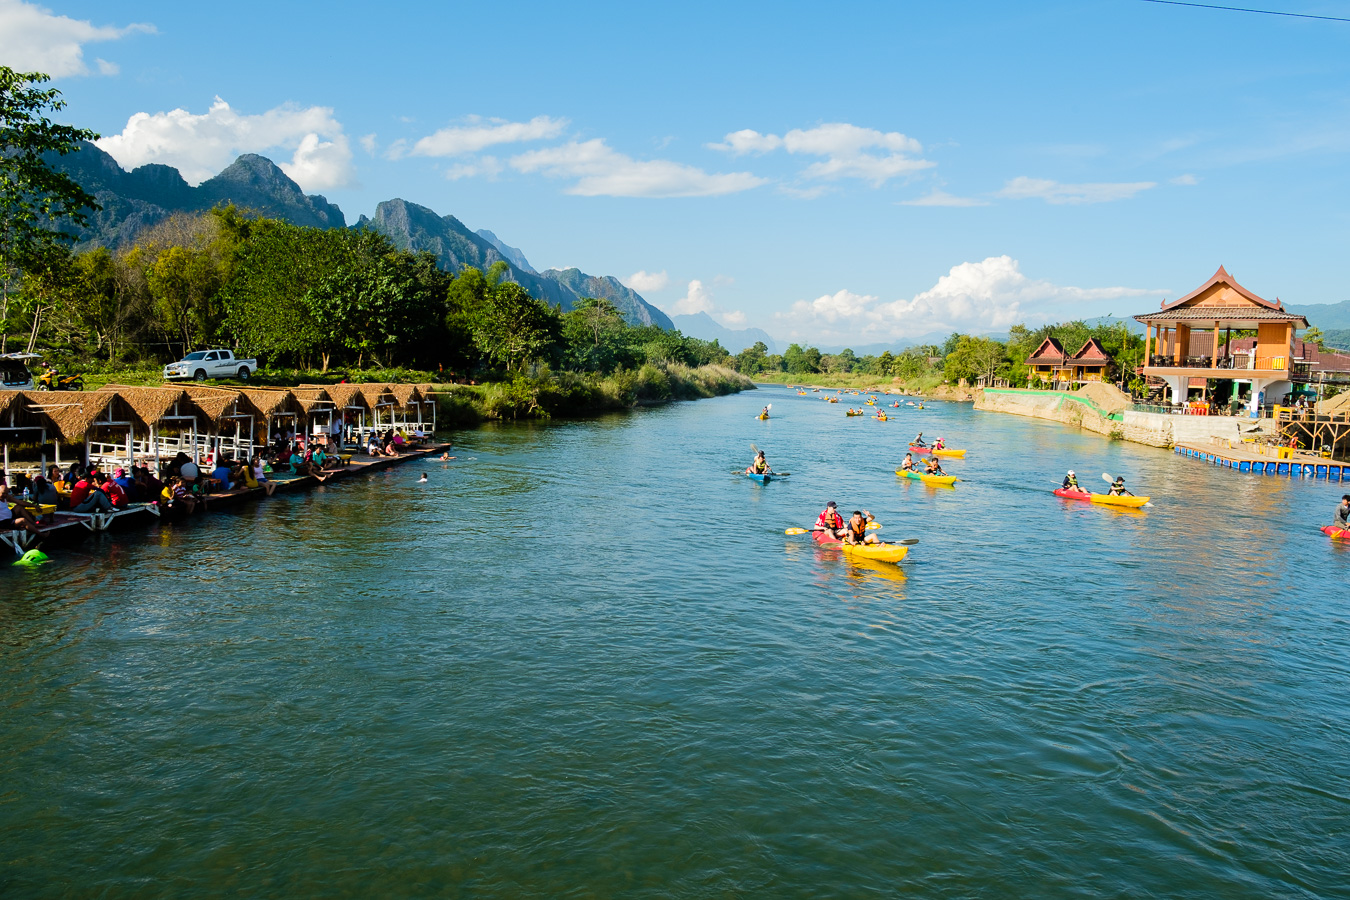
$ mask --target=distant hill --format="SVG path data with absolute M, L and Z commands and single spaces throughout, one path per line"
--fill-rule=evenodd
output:
M 517 268 L 534 275 L 539 273 L 529 263 L 520 249 L 511 246 L 504 243 L 491 231 L 487 229 L 478 229 L 475 233 L 486 240 L 498 249 L 509 262 Z
M 770 354 L 779 353 L 778 345 L 772 337 L 760 329 L 756 328 L 733 330 L 719 324 L 706 313 L 701 312 L 693 315 L 678 315 L 670 318 L 674 325 L 684 335 L 708 341 L 717 340 L 723 348 L 734 354 L 751 347 L 757 342 L 765 343 Z
M 567 310 L 583 297 L 594 297 L 609 300 L 620 310 L 627 322 L 634 325 L 654 324 L 666 329 L 674 327 L 668 317 L 611 276 L 589 276 L 576 269 L 554 270 L 538 273 L 519 268 L 492 242 L 470 230 L 454 216 L 439 216 L 431 209 L 399 199 L 380 202 L 372 219 L 362 216 L 355 227 L 370 226 L 383 233 L 401 248 L 417 251 L 428 251 L 435 255 L 443 268 L 454 271 L 470 266 L 485 270 L 498 261 L 508 264 L 507 278 L 527 289 L 533 296 Z
M 219 174 L 196 187 L 190 186 L 173 167 L 153 163 L 126 172 L 109 154 L 87 141 L 73 155 L 48 157 L 52 166 L 67 173 L 98 200 L 103 209 L 90 215 L 89 227 L 71 229 L 83 245 L 115 247 L 134 241 L 137 234 L 173 214 L 204 211 L 220 204 L 231 203 L 300 225 L 323 228 L 346 227 L 343 211 L 320 195 L 307 195 L 271 160 L 252 154 L 243 155 Z
M 1310 326 L 1315 326 L 1326 332 L 1330 330 L 1350 330 L 1350 300 L 1333 304 L 1285 304 L 1285 309 L 1308 319 Z

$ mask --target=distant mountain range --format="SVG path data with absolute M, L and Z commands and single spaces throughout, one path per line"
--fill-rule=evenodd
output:
M 324 228 L 347 228 L 343 211 L 320 195 L 308 195 L 273 162 L 257 154 L 243 154 L 220 174 L 193 188 L 174 167 L 157 164 L 144 165 L 127 173 L 109 154 L 89 142 L 74 154 L 48 157 L 52 166 L 69 174 L 98 200 L 103 209 L 91 215 L 88 227 L 72 229 L 81 245 L 116 248 L 132 242 L 139 233 L 176 213 L 197 213 L 228 203 L 301 226 Z M 536 297 L 567 310 L 584 296 L 611 300 L 630 324 L 674 328 L 668 317 L 614 277 L 588 275 L 575 268 L 535 272 L 519 249 L 509 246 L 488 230 L 476 234 L 452 216 L 441 217 L 428 208 L 397 199 L 380 203 L 372 220 L 362 216 L 354 227 L 371 226 L 384 233 L 400 248 L 431 251 L 446 270 L 455 271 L 471 265 L 485 270 L 499 260 L 509 265 L 505 277 L 522 285 Z
M 780 353 L 778 345 L 769 334 L 758 328 L 734 330 L 721 325 L 704 312 L 690 315 L 677 315 L 670 318 L 674 326 L 684 335 L 708 341 L 716 340 L 733 355 L 751 347 L 757 342 L 765 343 L 770 354 Z

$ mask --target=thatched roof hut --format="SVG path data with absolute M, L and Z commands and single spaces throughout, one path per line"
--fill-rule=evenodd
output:
M 391 390 L 392 385 L 385 383 L 369 383 L 357 385 L 358 389 L 368 405 L 372 410 L 381 405 L 399 405 Z
M 191 385 L 185 385 L 184 390 L 212 425 L 218 425 L 225 416 L 243 413 L 258 414 L 248 399 L 237 389 Z
M 32 401 L 20 391 L 6 390 L 0 392 L 0 443 L 9 444 L 35 444 L 40 441 L 42 434 L 41 429 L 48 427 L 49 423 L 45 417 L 34 410 Z
M 31 404 L 31 408 L 49 421 L 60 440 L 69 443 L 83 443 L 97 420 L 131 421 L 134 414 L 128 404 L 114 391 L 77 392 L 73 391 L 55 391 L 51 392 L 22 392 Z
M 287 414 L 299 414 L 302 409 L 295 396 L 289 389 L 279 388 L 242 388 L 241 392 L 264 417 L 269 417 Z
M 317 387 L 299 387 L 291 390 L 291 392 L 307 416 L 312 414 L 316 410 L 330 410 L 336 405 L 325 389 Z
M 350 408 L 354 407 L 369 408 L 361 391 L 361 386 L 347 383 L 322 386 L 322 388 L 339 408 Z M 302 385 L 306 388 L 315 388 L 321 386 L 313 385 Z
M 118 395 L 130 408 L 139 424 L 147 428 L 158 425 L 168 417 L 197 416 L 202 414 L 187 391 L 178 386 L 127 386 L 110 384 L 100 389 L 97 393 L 112 392 Z
M 389 392 L 395 399 L 401 408 L 410 408 L 415 404 L 419 404 L 423 399 L 422 393 L 416 385 L 408 384 L 391 384 L 387 386 Z

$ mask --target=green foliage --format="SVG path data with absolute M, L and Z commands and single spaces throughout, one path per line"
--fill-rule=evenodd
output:
M 947 355 L 944 361 L 944 373 L 948 380 L 955 381 L 963 379 L 972 384 L 982 377 L 991 379 L 998 375 L 1005 365 L 1007 349 L 1004 344 L 991 339 L 956 334 L 957 339 L 952 352 Z
M 791 374 L 813 374 L 821 371 L 822 356 L 819 350 L 814 347 L 802 348 L 799 344 L 793 343 L 787 349 L 782 356 L 784 370 Z
M 80 142 L 98 137 L 93 131 L 53 123 L 45 114 L 65 108 L 59 90 L 36 87 L 50 80 L 45 73 L 20 73 L 0 65 L 0 323 L 6 330 L 0 333 L 0 352 L 6 352 L 11 312 L 9 308 L 11 289 L 21 270 L 48 268 L 57 245 L 69 238 L 54 229 L 64 221 L 86 224 L 85 210 L 99 210 L 97 202 L 70 177 L 51 168 L 46 159 L 48 154 L 65 155 L 78 149 Z
M 488 358 L 505 365 L 508 371 L 518 370 L 528 361 L 539 358 L 559 343 L 561 336 L 561 323 L 558 313 L 550 306 L 534 298 L 521 286 L 512 282 L 504 282 L 490 288 L 476 310 L 471 313 L 470 320 L 474 341 Z

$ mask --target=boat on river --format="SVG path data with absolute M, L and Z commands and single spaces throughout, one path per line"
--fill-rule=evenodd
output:
M 945 476 L 933 475 L 914 471 L 900 470 L 896 470 L 896 475 L 914 480 L 920 480 L 927 484 L 944 485 L 952 485 L 959 480 L 956 476 L 943 475 Z
M 1150 501 L 1150 497 L 1145 496 L 1115 495 L 1093 493 L 1081 491 L 1074 491 L 1057 488 L 1053 493 L 1061 498 L 1087 501 L 1098 504 L 1129 508 L 1141 508 Z
M 1329 537 L 1334 540 L 1346 541 L 1350 541 L 1350 529 L 1344 529 L 1333 526 L 1323 526 L 1320 530 Z
M 883 543 L 879 544 L 847 544 L 825 531 L 813 531 L 813 538 L 819 545 L 827 547 L 838 547 L 848 555 L 877 561 L 898 563 L 906 557 L 909 548 L 903 545 Z
M 939 457 L 964 458 L 966 450 L 964 449 L 938 448 L 921 446 L 910 444 L 909 447 L 910 451 Z

